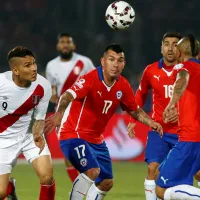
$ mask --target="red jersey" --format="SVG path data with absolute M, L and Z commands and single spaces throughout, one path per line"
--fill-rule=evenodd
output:
M 181 70 L 187 70 L 190 76 L 188 85 L 184 93 L 180 99 L 179 102 L 179 118 L 180 128 L 178 132 L 179 136 L 179 141 L 198 142 L 200 142 L 200 105 L 199 107 L 200 99 L 200 61 L 199 61 L 195 59 L 189 59 L 191 60 L 179 64 L 174 67 L 175 73 L 177 73 Z
M 75 99 L 72 103 L 69 115 L 60 132 L 60 140 L 65 140 L 71 138 L 81 138 L 91 143 L 98 144 L 103 143 L 103 136 L 102 134 L 108 122 L 115 112 L 119 105 L 121 105 L 122 109 L 128 111 L 136 110 L 137 108 L 135 101 L 134 93 L 129 83 L 124 77 L 120 75 L 116 80 L 114 84 L 110 87 L 106 85 L 103 79 L 103 74 L 102 69 L 103 68 L 99 67 L 91 71 L 85 75 L 81 76 L 79 80 L 67 91 L 71 93 Z
M 140 85 L 136 93 L 135 97 L 137 104 L 141 107 L 143 107 L 150 89 L 152 89 L 152 100 L 153 106 L 152 111 L 153 109 L 152 117 L 155 121 L 160 123 L 163 127 L 163 131 L 169 133 L 177 133 L 178 127 L 178 123 L 169 123 L 165 124 L 163 121 L 163 114 L 164 110 L 168 104 L 172 95 L 174 80 L 174 78 L 170 75 L 172 75 L 173 69 L 174 66 L 167 67 L 170 71 L 166 70 L 164 67 L 163 58 L 159 61 L 154 63 L 147 66 L 144 71 L 141 80 Z

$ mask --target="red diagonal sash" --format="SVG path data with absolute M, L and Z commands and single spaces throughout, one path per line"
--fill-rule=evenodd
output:
M 7 128 L 11 126 L 22 116 L 26 114 L 38 104 L 40 99 L 44 96 L 44 90 L 42 86 L 40 85 L 38 85 L 33 92 L 29 98 L 18 108 L 11 114 L 9 114 L 1 118 L 0 119 L 0 133 L 4 132 Z
M 84 66 L 84 63 L 80 60 L 78 60 L 73 68 L 71 72 L 65 81 L 65 83 L 64 83 L 61 91 L 61 95 L 68 89 L 72 86 L 77 79 Z

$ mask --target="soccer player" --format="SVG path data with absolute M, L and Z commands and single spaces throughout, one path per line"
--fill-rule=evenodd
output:
M 93 69 L 94 69 L 94 66 L 92 62 L 89 58 L 79 54 L 75 53 L 75 44 L 73 39 L 71 35 L 67 33 L 62 33 L 58 35 L 57 51 L 59 54 L 59 56 L 52 60 L 47 64 L 46 71 L 46 76 L 47 80 L 51 83 L 52 89 L 52 96 L 50 101 L 52 104 L 50 105 L 56 105 L 59 98 L 63 93 L 73 85 L 79 76 L 84 74 Z M 79 173 L 78 172 L 65 157 L 66 173 L 67 171 L 68 175 L 72 182 L 75 180 Z M 63 116 L 63 121 L 65 121 L 67 117 L 69 112 L 70 106 L 69 106 L 65 113 L 64 118 Z
M 21 46 L 17 46 L 8 53 L 7 59 L 11 70 L 0 74 L 0 199 L 3 199 L 8 196 L 11 196 L 15 188 L 12 179 L 8 180 L 12 170 L 16 163 L 18 155 L 22 153 L 34 169 L 40 180 L 40 185 L 41 183 L 39 200 L 54 200 L 55 192 L 55 182 L 53 176 L 53 172 L 49 149 L 46 144 L 43 135 L 44 121 L 46 112 L 51 94 L 51 87 L 48 81 L 37 73 L 37 67 L 34 54 L 28 49 Z M 18 197 L 12 198 L 16 200 Z
M 200 109 L 199 105 L 200 99 L 200 62 L 195 58 L 196 54 L 195 50 L 197 43 L 192 35 L 183 38 L 179 41 L 177 46 L 179 53 L 178 61 L 182 62 L 174 67 L 176 74 L 176 82 L 175 82 L 171 100 L 170 101 L 163 114 L 164 121 L 167 122 L 170 115 L 170 112 L 178 102 L 180 128 L 178 132 L 179 138 L 178 143 L 176 144 L 168 155 L 166 160 L 161 164 L 159 177 L 156 182 L 156 193 L 159 198 L 166 200 L 195 200 L 200 199 L 200 189 L 193 187 L 193 177 L 200 169 L 200 132 L 199 134 L 200 126 Z
M 177 62 L 177 50 L 176 46 L 181 37 L 180 33 L 174 32 L 168 32 L 163 35 L 161 50 L 163 57 L 162 59 L 147 66 L 144 71 L 141 80 L 139 88 L 137 91 L 135 96 L 136 102 L 140 107 L 143 107 L 149 92 L 152 88 L 153 106 L 153 112 L 152 117 L 155 121 L 160 123 L 162 125 L 164 133 L 162 139 L 158 133 L 153 130 L 148 131 L 148 136 L 145 153 L 145 160 L 148 166 L 148 173 L 144 183 L 145 192 L 146 200 L 156 200 L 156 196 L 155 189 L 156 186 L 155 181 L 155 177 L 156 171 L 161 162 L 164 160 L 171 149 L 176 143 L 178 139 L 177 133 L 178 125 L 176 116 L 171 118 L 171 122 L 166 124 L 163 122 L 162 115 L 164 110 L 169 102 L 172 95 L 174 80 L 171 76 L 174 66 Z M 128 135 L 132 135 L 132 130 L 130 130 Z M 177 111 L 174 108 L 173 112 Z
M 65 156 L 71 161 L 73 165 L 80 173 L 74 182 L 71 193 L 70 200 L 82 200 L 87 193 L 86 200 L 102 200 L 113 185 L 113 179 L 111 159 L 102 134 L 107 124 L 119 105 L 130 114 L 130 115 L 143 123 L 148 125 L 157 131 L 162 135 L 162 128 L 159 123 L 155 122 L 140 108 L 136 105 L 133 91 L 129 83 L 124 77 L 120 75 L 125 65 L 125 58 L 123 49 L 117 44 L 112 44 L 107 47 L 101 60 L 101 66 L 95 69 L 83 76 L 69 89 L 61 96 L 57 112 L 46 120 L 45 127 L 45 132 L 51 132 L 52 129 L 60 125 L 63 114 L 69 103 L 72 102 L 72 104 L 69 115 L 67 120 L 60 129 L 60 146 Z

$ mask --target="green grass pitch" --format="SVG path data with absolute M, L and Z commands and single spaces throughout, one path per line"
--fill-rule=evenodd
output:
M 146 173 L 146 165 L 143 163 L 137 163 L 123 162 L 121 163 L 113 163 L 114 179 L 115 183 L 114 186 L 105 199 L 110 200 L 133 200 L 131 199 L 138 200 L 145 200 L 143 186 L 144 180 Z M 39 183 L 38 179 L 31 166 L 26 164 L 17 164 L 13 171 L 12 176 L 16 178 L 17 182 L 17 193 L 20 200 L 37 200 L 39 192 Z M 56 181 L 56 188 L 57 186 L 56 195 L 56 200 L 67 200 L 69 191 L 71 187 L 71 183 L 68 178 L 65 169 L 64 164 L 54 164 L 54 174 Z

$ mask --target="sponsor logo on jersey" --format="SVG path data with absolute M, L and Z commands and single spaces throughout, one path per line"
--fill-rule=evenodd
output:
M 80 163 L 84 168 L 87 164 L 87 159 L 86 158 L 82 158 L 80 161 Z
M 40 99 L 40 95 L 34 95 L 33 94 L 32 99 L 33 104 L 37 105 L 39 103 Z
M 118 100 L 121 99 L 122 95 L 122 91 L 117 91 L 116 96 Z

